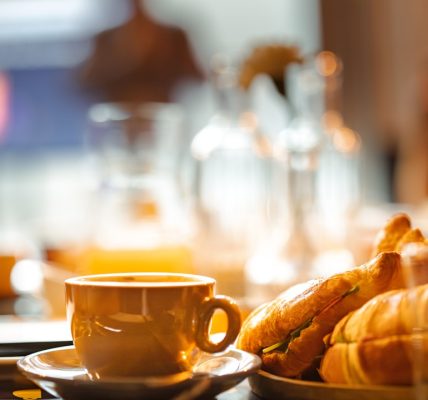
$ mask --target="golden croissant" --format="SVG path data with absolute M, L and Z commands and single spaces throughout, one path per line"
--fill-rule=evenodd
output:
M 411 384 L 413 379 L 412 370 L 418 356 L 421 361 L 425 360 L 425 365 L 422 371 L 424 379 L 428 380 L 428 284 L 411 289 L 405 289 L 388 292 L 375 297 L 361 308 L 342 319 L 335 328 L 328 341 L 329 348 L 323 358 L 320 369 L 320 374 L 325 381 L 332 383 L 372 384 Z M 414 328 L 424 326 L 426 330 L 415 331 Z
M 298 377 L 305 371 L 313 366 L 316 360 L 324 351 L 324 337 L 331 332 L 339 321 L 350 312 L 357 309 L 369 300 L 380 293 L 390 290 L 403 287 L 403 279 L 399 254 L 395 252 L 384 252 L 366 264 L 343 273 L 337 274 L 328 278 L 315 280 L 295 286 L 284 292 L 273 301 L 261 306 L 250 314 L 244 323 L 237 341 L 238 348 L 258 354 L 262 359 L 264 369 L 278 375 L 289 377 Z
M 399 213 L 391 217 L 386 223 L 382 229 L 378 232 L 374 241 L 372 256 L 376 256 L 382 252 L 391 251 L 397 251 L 397 248 L 402 246 L 403 242 L 399 243 L 402 239 L 407 242 L 411 241 L 415 241 L 413 237 L 407 236 L 406 240 L 402 238 L 411 230 L 411 223 L 410 219 L 408 215 L 403 213 Z

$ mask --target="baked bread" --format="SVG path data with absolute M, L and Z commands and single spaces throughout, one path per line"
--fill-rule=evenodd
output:
M 428 329 L 424 332 L 415 333 L 414 328 L 418 326 L 428 327 L 428 284 L 411 289 L 397 290 L 378 295 L 355 312 L 349 314 L 338 323 L 327 342 L 329 346 L 322 360 L 319 373 L 325 381 L 332 383 L 365 384 L 394 384 L 403 385 L 412 383 L 412 369 L 417 356 L 428 361 Z M 428 380 L 428 363 L 423 370 L 424 378 Z M 418 346 L 418 353 L 415 357 L 415 346 Z
M 351 311 L 356 310 L 369 300 L 378 294 L 389 290 L 403 287 L 403 280 L 399 253 L 388 252 L 381 254 L 366 264 L 343 273 L 337 274 L 328 278 L 315 280 L 295 286 L 284 292 L 273 301 L 261 306 L 250 314 L 244 323 L 237 341 L 237 348 L 257 354 L 261 357 L 263 364 L 262 368 L 275 374 L 287 377 L 297 377 L 312 366 L 317 357 L 323 353 L 324 349 L 323 337 L 332 332 L 335 325 L 346 315 Z
M 377 234 L 375 239 L 372 254 L 373 258 L 374 257 L 382 252 L 397 251 L 397 246 L 399 245 L 400 241 L 407 232 L 411 230 L 411 222 L 408 214 L 400 213 L 393 216 L 387 221 L 385 225 Z
M 425 239 L 425 238 L 420 229 L 416 228 L 415 229 L 411 229 L 406 232 L 401 238 L 394 249 L 401 254 L 406 245 L 410 244 L 411 243 L 424 243 Z

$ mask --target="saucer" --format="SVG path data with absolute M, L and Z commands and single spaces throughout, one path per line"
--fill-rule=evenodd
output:
M 24 375 L 50 394 L 66 400 L 72 400 L 86 398 L 107 400 L 120 398 L 128 400 L 143 399 L 194 399 L 202 397 L 212 397 L 236 385 L 247 377 L 253 374 L 260 368 L 261 362 L 258 356 L 236 349 L 231 347 L 222 353 L 210 354 L 204 353 L 192 372 L 163 377 L 121 378 L 105 380 L 91 381 L 85 370 L 80 364 L 74 346 L 67 346 L 38 352 L 19 360 L 17 364 L 19 369 Z

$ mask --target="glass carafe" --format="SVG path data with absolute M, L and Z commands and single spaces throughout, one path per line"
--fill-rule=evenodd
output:
M 290 286 L 314 277 L 313 264 L 316 254 L 316 248 L 313 241 L 310 228 L 314 210 L 319 154 L 322 143 L 321 108 L 322 110 L 322 88 L 318 76 L 310 63 L 300 66 L 290 66 L 287 73 L 287 89 L 294 116 L 289 126 L 278 135 L 275 145 L 275 156 L 281 167 L 282 182 L 284 186 L 283 209 L 276 219 L 277 223 L 264 244 L 260 246 L 246 266 L 247 289 L 256 305 L 271 299 Z
M 360 254 L 358 259 L 349 249 L 355 246 L 355 235 L 351 234 L 353 221 L 355 221 L 361 201 L 360 175 L 361 149 L 361 139 L 358 133 L 347 126 L 341 113 L 342 93 L 342 61 L 332 52 L 325 51 L 318 54 L 316 58 L 316 64 L 319 74 L 323 77 L 325 108 L 322 118 L 324 137 L 324 143 L 320 156 L 320 164 L 317 185 L 317 203 L 320 227 L 324 232 L 320 246 L 323 250 L 323 261 L 319 263 L 318 268 L 321 272 L 327 268 L 332 272 L 337 272 L 365 260 L 364 255 Z
M 330 275 L 355 265 L 353 255 L 345 245 L 348 240 L 349 222 L 358 205 L 359 195 L 359 158 L 360 136 L 345 125 L 340 113 L 341 75 L 342 62 L 331 52 L 322 52 L 308 59 L 303 65 L 295 65 L 288 68 L 286 81 L 289 95 L 289 103 L 294 114 L 291 124 L 279 134 L 275 145 L 276 157 L 282 166 L 282 178 L 285 188 L 284 205 L 285 210 L 278 217 L 279 224 L 268 237 L 267 243 L 259 249 L 246 265 L 248 289 L 257 303 L 268 300 L 288 287 L 305 280 Z
M 259 129 L 256 116 L 249 107 L 248 93 L 237 85 L 237 70 L 234 65 L 222 60 L 214 65 L 213 80 L 218 105 L 217 112 L 203 129 L 197 133 L 192 142 L 191 150 L 194 161 L 194 182 L 195 208 L 199 225 L 195 253 L 197 271 L 212 276 L 217 280 L 219 291 L 239 299 L 245 296 L 244 273 L 244 265 L 266 228 L 271 198 L 271 185 L 272 163 L 270 144 Z

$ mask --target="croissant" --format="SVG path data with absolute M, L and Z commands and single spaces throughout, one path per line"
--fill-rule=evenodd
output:
M 412 369 L 418 356 L 426 363 L 422 372 L 424 378 L 428 380 L 428 329 L 415 334 L 414 328 L 418 326 L 424 326 L 428 328 L 428 284 L 411 289 L 396 290 L 378 295 L 361 308 L 342 319 L 337 325 L 327 341 L 329 347 L 322 360 L 319 373 L 324 380 L 331 383 L 374 384 L 412 384 Z M 418 350 L 415 354 L 415 345 Z
M 284 292 L 273 301 L 261 306 L 249 315 L 243 325 L 237 340 L 237 347 L 243 350 L 258 354 L 262 360 L 264 369 L 275 374 L 287 377 L 297 377 L 312 366 L 317 358 L 324 352 L 323 338 L 332 331 L 335 325 L 348 313 L 360 307 L 370 299 L 380 293 L 393 289 L 403 287 L 403 278 L 400 263 L 400 254 L 393 252 L 382 253 L 366 264 L 348 271 L 323 279 L 314 280 L 295 286 Z
M 425 242 L 425 238 L 420 229 L 416 228 L 412 229 L 411 229 L 404 234 L 399 241 L 396 246 L 395 251 L 402 253 L 404 248 L 409 244 L 414 243 L 423 243 Z
M 397 251 L 397 247 L 401 246 L 400 241 L 407 232 L 411 230 L 411 222 L 408 214 L 400 213 L 393 216 L 388 220 L 383 228 L 377 233 L 374 243 L 372 254 L 373 257 L 383 252 L 392 251 Z M 405 239 L 408 241 L 415 241 L 413 237 Z

